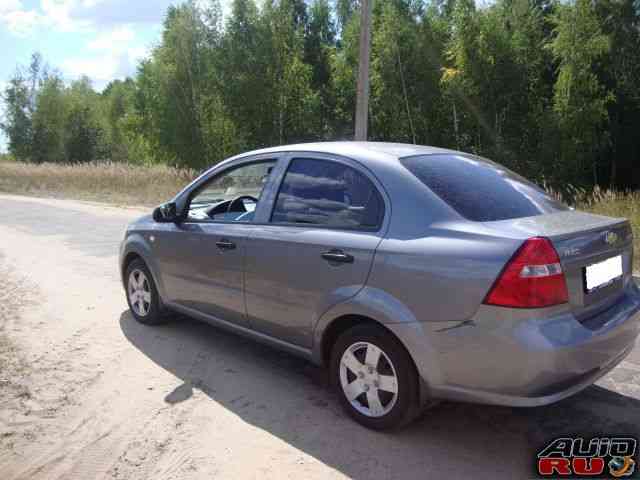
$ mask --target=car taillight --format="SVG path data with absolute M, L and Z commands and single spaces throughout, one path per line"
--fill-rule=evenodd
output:
M 521 308 L 537 308 L 550 306 L 568 302 L 568 294 L 565 277 L 556 250 L 547 238 L 535 237 L 527 240 L 512 257 L 485 299 L 484 303 L 499 306 Z

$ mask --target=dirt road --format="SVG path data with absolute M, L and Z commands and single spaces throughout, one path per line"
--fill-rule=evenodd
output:
M 546 440 L 561 433 L 600 434 L 640 434 L 640 347 L 600 383 L 581 394 L 552 406 L 526 410 L 447 403 L 439 405 L 407 429 L 390 435 L 368 431 L 345 418 L 336 400 L 317 379 L 322 377 L 308 363 L 183 317 L 157 329 L 136 324 L 128 313 L 117 271 L 116 250 L 127 222 L 141 212 L 60 200 L 46 200 L 0 195 L 0 466 L 0 478 L 68 479 L 341 478 L 531 478 L 535 451 Z

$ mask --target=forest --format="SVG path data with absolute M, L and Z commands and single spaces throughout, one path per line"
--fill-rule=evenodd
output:
M 373 1 L 369 117 L 369 140 L 414 143 L 446 147 L 485 156 L 541 183 L 561 189 L 566 185 L 628 189 L 640 187 L 640 0 L 497 0 L 477 6 L 473 0 L 377 0 Z M 71 164 L 103 161 L 146 165 L 159 164 L 201 170 L 237 153 L 266 146 L 311 141 L 346 140 L 353 139 L 360 16 L 358 0 L 267 0 L 259 5 L 253 0 L 234 0 L 224 18 L 218 0 L 190 1 L 167 9 L 160 38 L 131 78 L 113 81 L 98 92 L 87 77 L 68 82 L 36 52 L 28 65 L 19 65 L 2 94 L 4 113 L 0 126 L 7 138 L 8 156 L 22 162 Z

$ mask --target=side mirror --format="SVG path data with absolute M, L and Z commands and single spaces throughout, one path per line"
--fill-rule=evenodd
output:
M 177 212 L 176 204 L 172 202 L 168 202 L 159 206 L 154 209 L 153 213 L 153 217 L 154 221 L 164 223 L 179 222 L 180 218 Z

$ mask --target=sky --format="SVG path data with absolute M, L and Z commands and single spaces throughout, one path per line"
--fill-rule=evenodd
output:
M 84 75 L 88 76 L 97 90 L 102 90 L 109 81 L 134 74 L 137 62 L 147 56 L 153 46 L 159 42 L 163 18 L 169 5 L 178 3 L 178 0 L 0 0 L 0 91 L 4 90 L 5 84 L 14 73 L 18 64 L 26 67 L 33 52 L 40 52 L 48 65 L 58 70 L 66 81 L 70 81 Z M 6 140 L 0 132 L 0 151 L 6 151 Z M 221 0 L 224 14 L 229 8 L 230 0 Z

